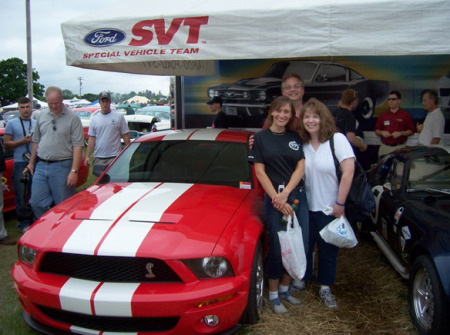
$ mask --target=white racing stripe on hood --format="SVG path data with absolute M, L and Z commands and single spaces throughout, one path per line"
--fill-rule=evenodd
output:
M 160 183 L 133 183 L 123 189 L 98 206 L 93 212 L 89 220 L 83 220 L 67 241 L 64 246 L 62 251 L 66 253 L 95 254 L 94 253 L 98 245 L 112 225 L 131 205 L 159 184 Z
M 159 222 L 162 216 L 169 206 L 171 206 L 180 196 L 190 188 L 194 184 L 175 184 L 165 183 L 148 194 L 134 206 L 115 224 L 113 228 L 108 234 L 98 250 L 98 255 L 135 256 L 138 249 L 144 239 L 150 231 L 155 222 Z

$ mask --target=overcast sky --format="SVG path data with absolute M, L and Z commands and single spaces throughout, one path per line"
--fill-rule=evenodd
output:
M 148 89 L 156 93 L 160 91 L 167 95 L 169 91 L 169 77 L 161 76 L 122 74 L 121 73 L 83 69 L 66 65 L 64 46 L 60 23 L 95 10 L 101 11 L 101 7 L 110 5 L 114 0 L 81 0 L 69 1 L 63 0 L 59 1 L 53 0 L 30 0 L 31 14 L 32 62 L 33 67 L 40 75 L 39 82 L 46 87 L 52 85 L 69 90 L 78 95 L 80 91 L 80 82 L 79 77 L 83 78 L 81 90 L 82 94 L 89 93 L 96 93 L 106 90 L 118 93 L 136 92 Z M 17 57 L 27 63 L 26 35 L 26 0 L 0 0 L 0 11 L 1 15 L 0 24 L 0 60 Z

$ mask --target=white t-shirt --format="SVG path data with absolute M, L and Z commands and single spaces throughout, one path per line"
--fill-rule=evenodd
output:
M 112 110 L 110 113 L 106 114 L 99 113 L 93 117 L 93 118 L 90 122 L 88 135 L 96 138 L 94 152 L 94 157 L 99 158 L 106 158 L 118 156 L 122 148 L 121 143 L 121 137 L 129 131 L 125 118 L 120 114 Z
M 443 114 L 439 107 L 426 116 L 423 126 L 423 129 L 418 138 L 418 145 L 430 145 L 433 138 L 438 138 L 442 139 L 444 133 L 445 123 L 445 119 Z
M 305 156 L 305 188 L 307 197 L 308 205 L 310 211 L 322 211 L 325 207 L 334 205 L 337 199 L 339 186 L 334 162 L 329 141 L 320 144 L 319 148 L 315 151 L 310 143 L 303 144 L 303 149 Z M 352 147 L 345 135 L 338 133 L 334 133 L 334 141 L 335 155 L 340 163 L 345 159 L 355 157 Z

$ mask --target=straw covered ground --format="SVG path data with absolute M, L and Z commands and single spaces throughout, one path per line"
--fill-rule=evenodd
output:
M 417 335 L 410 318 L 407 297 L 407 284 L 391 267 L 373 242 L 361 241 L 359 245 L 352 249 L 340 249 L 338 263 L 337 278 L 332 290 L 337 300 L 338 306 L 337 310 L 331 310 L 324 306 L 318 295 L 319 286 L 315 283 L 308 284 L 305 290 L 293 292 L 295 296 L 305 302 L 299 307 L 285 304 L 291 315 L 287 317 L 278 316 L 272 313 L 267 304 L 267 296 L 262 318 L 257 324 L 245 327 L 239 334 L 280 334 L 287 335 L 292 334 L 313 335 L 376 334 Z

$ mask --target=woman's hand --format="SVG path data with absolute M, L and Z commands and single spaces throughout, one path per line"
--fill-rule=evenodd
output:
M 333 210 L 332 215 L 337 218 L 340 218 L 341 216 L 345 216 L 345 206 L 337 205 L 339 204 L 334 204 L 332 208 L 333 208 Z
M 272 203 L 274 207 L 275 208 L 280 211 L 282 211 L 283 207 L 287 202 L 288 194 L 286 194 L 283 192 L 279 193 L 277 193 L 272 199 Z

